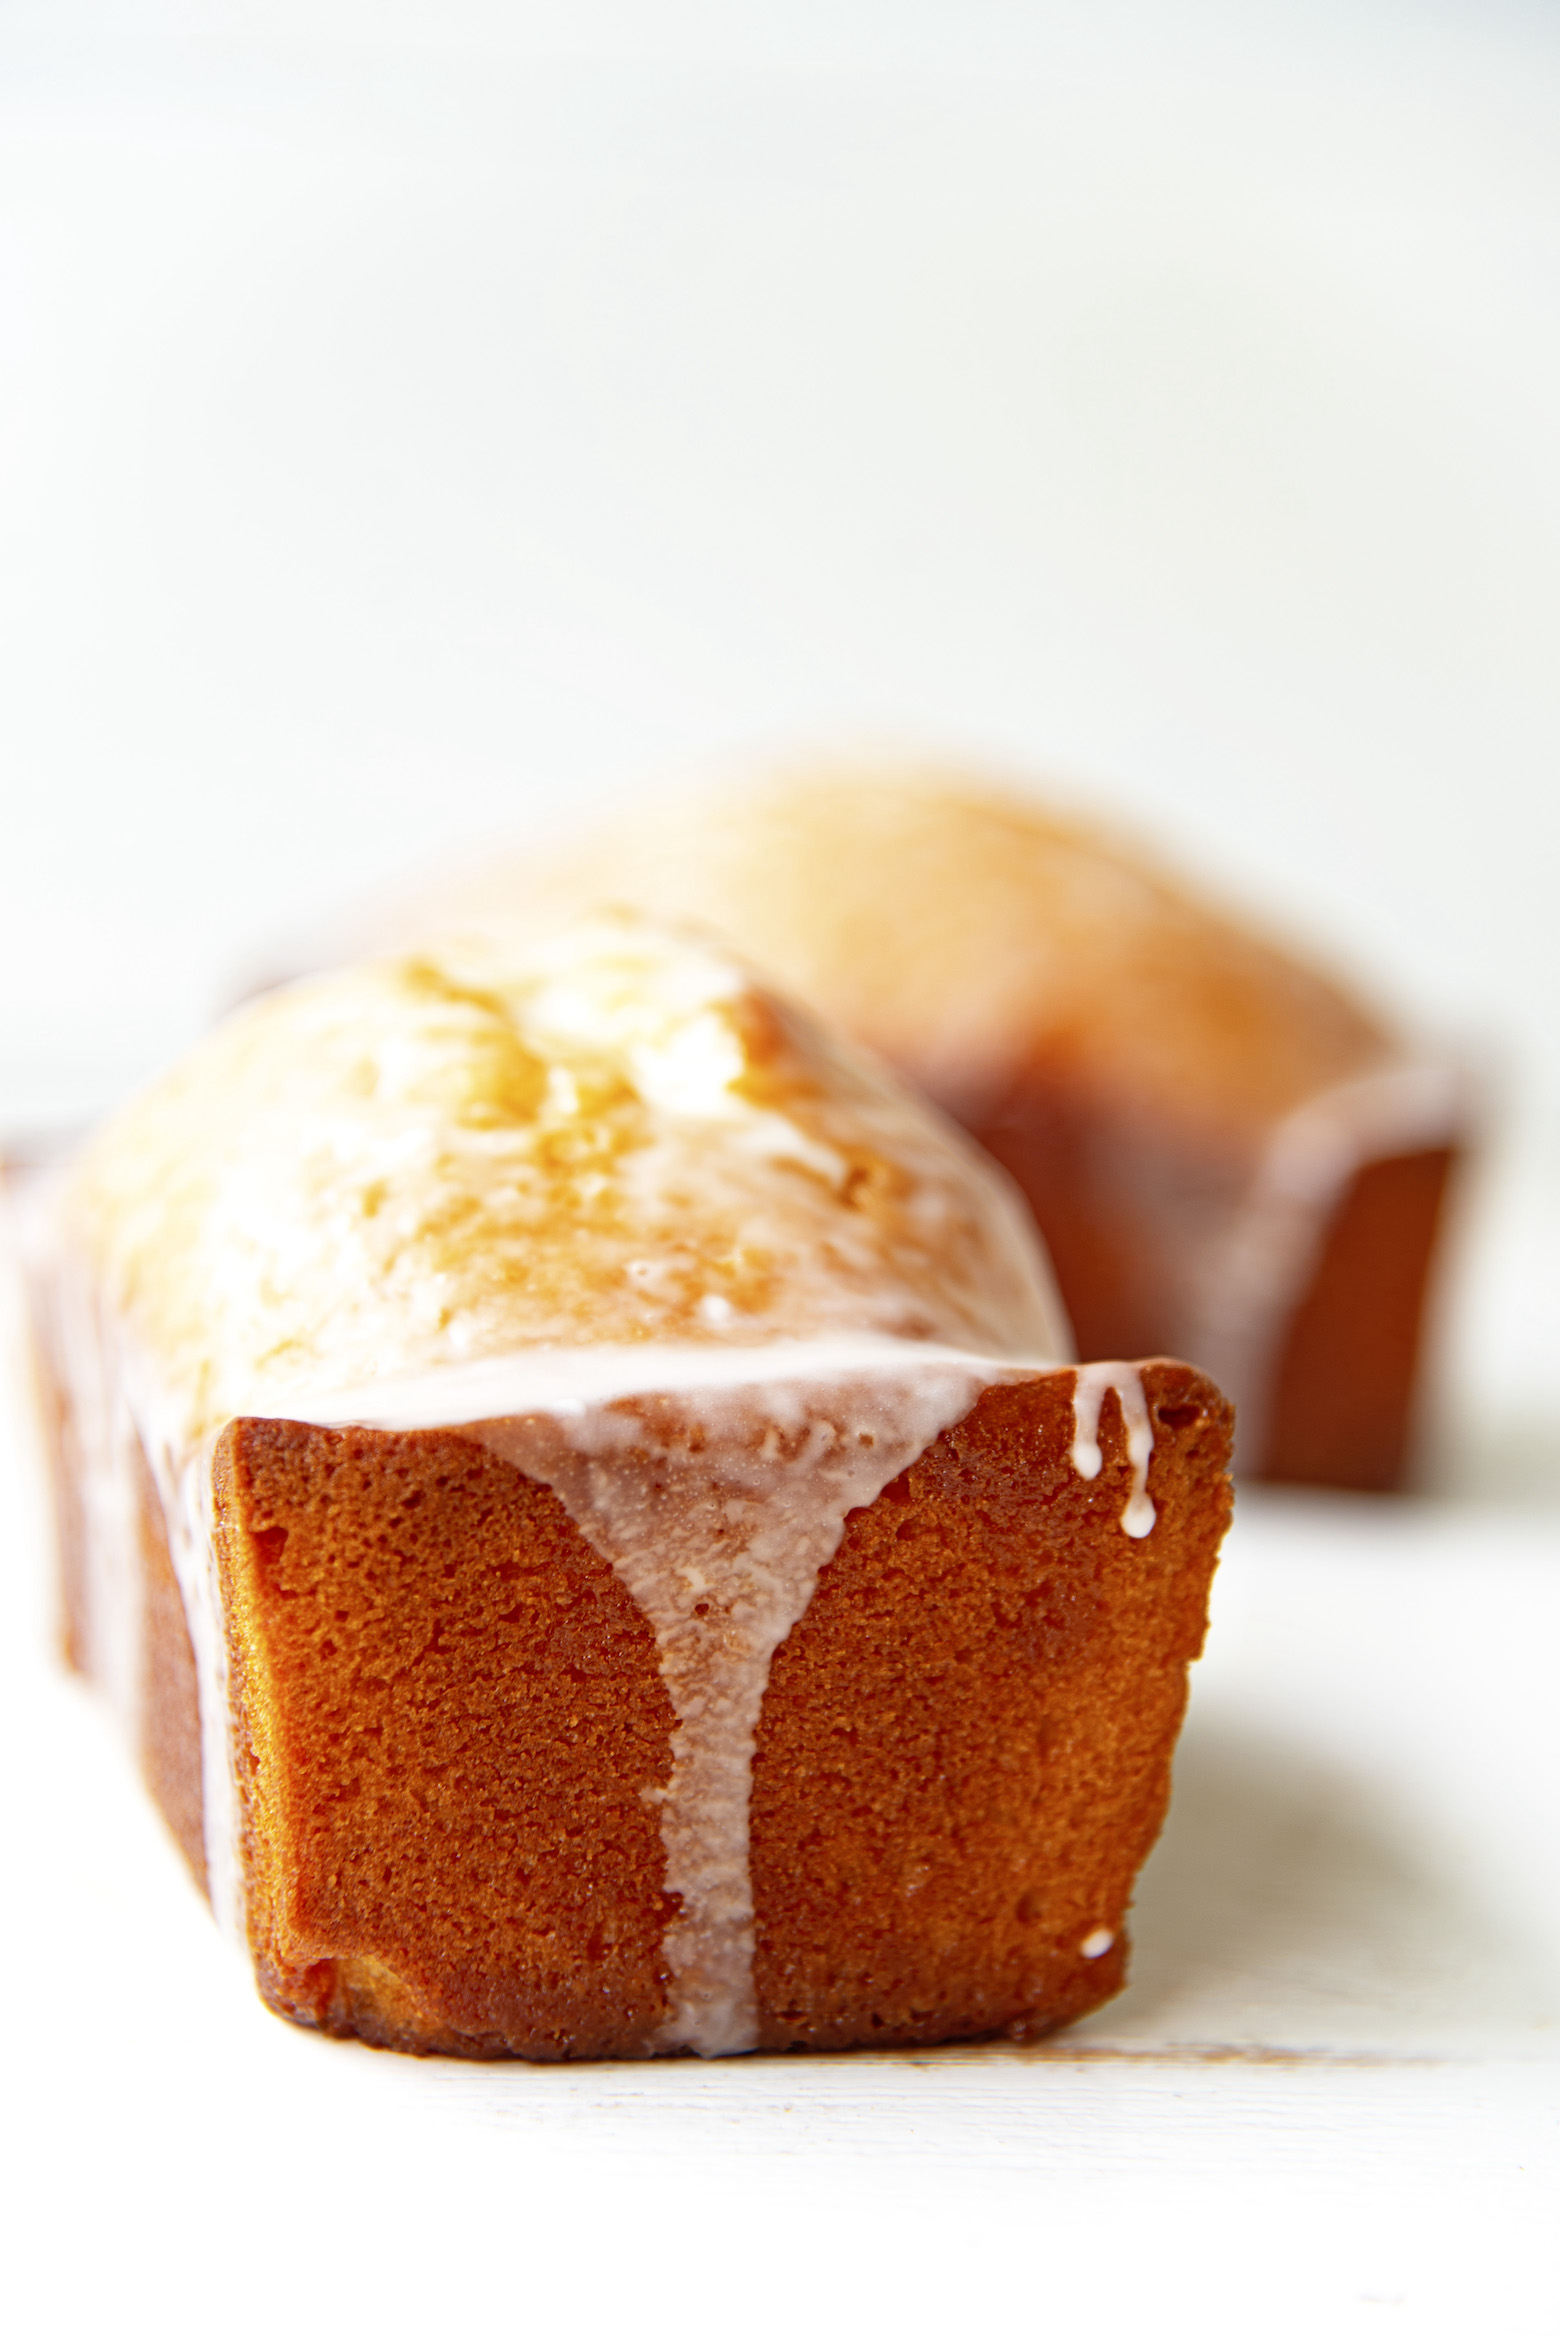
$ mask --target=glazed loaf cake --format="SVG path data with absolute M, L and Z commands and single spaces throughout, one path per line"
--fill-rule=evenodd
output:
M 1463 1079 L 1449 1062 L 1417 1054 L 1345 987 L 1192 895 L 1144 854 L 1020 798 L 942 772 L 818 770 L 742 793 L 655 802 L 570 846 L 497 863 L 405 902 L 389 921 L 400 934 L 532 932 L 596 899 L 628 901 L 732 937 L 774 980 L 889 1059 L 1007 1167 L 1033 1208 L 1084 1354 L 1185 1354 L 1210 1370 L 1238 1405 L 1242 1468 L 1253 1474 L 1382 1490 L 1400 1483 L 1408 1454 L 1425 1299 L 1446 1186 L 1468 1119 Z
M 71 1655 L 113 1695 L 169 1822 L 274 2009 L 319 2028 L 413 2050 L 552 2058 L 1042 2033 L 1120 1986 L 1131 1881 L 1156 1832 L 1228 1498 L 1229 1409 L 1209 1381 L 1179 1362 L 1075 1366 L 1043 1258 L 1008 1184 L 961 1135 L 882 1070 L 758 988 L 718 950 L 627 918 L 592 918 L 527 951 L 449 949 L 362 965 L 272 994 L 235 1017 L 29 1201 L 28 1248 L 57 1484 Z

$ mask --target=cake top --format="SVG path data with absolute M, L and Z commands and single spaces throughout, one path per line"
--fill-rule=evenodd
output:
M 1375 1071 L 1400 1052 L 1391 1034 L 1335 981 L 1195 895 L 1144 852 L 1016 794 L 933 769 L 818 769 L 749 790 L 663 800 L 551 853 L 497 861 L 402 904 L 388 929 L 401 933 L 499 934 L 543 928 L 566 907 L 616 899 L 729 934 L 767 975 L 886 1054 L 956 1112 L 980 1115 L 1037 1061 L 1085 1093 L 1091 1086 L 1233 1150 L 1317 1092 Z
M 92 1139 L 61 1195 L 68 1246 L 87 1251 L 106 1295 L 192 1438 L 243 1412 L 318 1415 L 320 1391 L 448 1372 L 525 1350 L 746 1348 L 855 1338 L 907 1340 L 1015 1360 L 1065 1359 L 1071 1343 L 1032 1229 L 1003 1176 L 956 1130 L 885 1070 L 759 987 L 733 959 L 701 939 L 621 913 L 588 916 L 526 947 L 493 939 L 371 961 L 271 992 L 235 1015 Z

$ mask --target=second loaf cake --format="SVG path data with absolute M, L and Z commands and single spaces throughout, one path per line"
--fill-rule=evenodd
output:
M 955 771 L 819 766 L 754 787 L 627 806 L 570 844 L 497 859 L 408 900 L 386 922 L 399 936 L 534 932 L 589 903 L 618 900 L 728 936 L 763 972 L 911 1077 L 1007 1167 L 1033 1209 L 1084 1352 L 1186 1354 L 1210 1370 L 1238 1403 L 1242 1465 L 1250 1473 L 1383 1490 L 1401 1482 L 1409 1453 L 1421 1327 L 1448 1175 L 1469 1131 L 1467 1081 L 1446 1057 L 1414 1050 L 1352 989 L 1191 891 L 1146 851 Z

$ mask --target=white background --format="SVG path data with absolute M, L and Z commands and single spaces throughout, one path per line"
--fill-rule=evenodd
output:
M 1184 861 L 1342 955 L 1412 1018 L 1465 1038 L 1488 1063 L 1500 1130 L 1453 1278 L 1431 1503 L 1252 1503 L 1234 1545 L 1171 1828 L 1142 1897 L 1138 1985 L 1068 2053 L 558 2076 L 420 2069 L 297 2040 L 248 2009 L 84 1711 L 22 1633 L 7 1654 L 11 1775 L 47 1778 L 40 1811 L 12 1796 L 24 1920 L 9 1923 L 22 2235 L 10 2265 L 37 2327 L 338 2323 L 357 2286 L 389 2323 L 613 2327 L 649 2295 L 649 2325 L 1136 2326 L 1553 2329 L 1557 1974 L 1551 1661 L 1560 1615 L 1560 951 L 1552 896 L 1560 853 L 1560 18 L 1506 5 L 999 5 L 993 0 L 696 5 L 56 5 L 0 10 L 0 1130 L 79 1118 L 126 1088 L 347 897 L 667 775 L 852 739 L 970 753 L 1142 822 Z M 33 1582 L 39 1526 L 13 1471 L 4 1563 Z

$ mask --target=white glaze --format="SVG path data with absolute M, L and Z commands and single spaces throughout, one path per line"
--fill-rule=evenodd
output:
M 81 1655 L 87 1671 L 132 1741 L 139 1735 L 144 1662 L 137 1437 L 125 1390 L 103 1337 L 100 1309 L 85 1277 L 60 1274 L 54 1289 L 51 1328 L 55 1363 L 72 1396 L 69 1429 L 81 1517 L 83 1578 Z
M 131 1747 L 140 1749 L 144 1717 L 144 1570 L 142 1501 L 146 1477 L 161 1511 L 169 1558 L 179 1588 L 195 1666 L 201 1751 L 203 1838 L 208 1891 L 216 1922 L 229 1940 L 244 1939 L 239 1810 L 226 1645 L 215 1566 L 210 1438 L 189 1449 L 178 1436 L 175 1408 L 122 1323 L 105 1303 L 77 1258 L 51 1243 L 45 1179 L 39 1178 L 16 1212 L 20 1263 L 31 1287 L 33 1311 L 45 1328 L 49 1366 L 69 1401 L 68 1429 L 83 1517 L 83 1656 L 88 1675 L 105 1695 Z
M 972 1372 L 981 1381 L 1009 1372 L 1026 1377 L 1060 1368 L 1064 1359 L 1041 1352 L 1008 1355 L 862 1332 L 744 1346 L 605 1345 L 573 1349 L 534 1347 L 428 1372 L 380 1378 L 343 1388 L 302 1380 L 281 1390 L 273 1415 L 325 1426 L 359 1426 L 390 1430 L 468 1426 L 475 1422 L 543 1413 L 567 1421 L 633 1396 L 719 1393 L 776 1384 L 882 1377 L 898 1381 L 909 1371 Z
M 1103 1457 L 1097 1434 L 1104 1395 L 1113 1388 L 1120 1402 L 1126 1431 L 1128 1458 L 1133 1472 L 1129 1495 L 1120 1520 L 1123 1531 L 1136 1540 L 1150 1535 L 1156 1522 L 1156 1510 L 1147 1492 L 1147 1476 L 1154 1440 L 1140 1373 L 1136 1366 L 1119 1362 L 1099 1362 L 1078 1367 L 1074 1390 L 1074 1434 L 1070 1456 L 1076 1472 L 1090 1480 L 1100 1473 Z
M 749 1810 L 755 1737 L 773 1655 L 808 1608 L 821 1569 L 838 1547 L 848 1511 L 865 1505 L 967 1411 L 984 1383 L 1012 1374 L 966 1363 L 911 1363 L 892 1373 L 770 1382 L 584 1407 L 571 1415 L 490 1421 L 471 1432 L 510 1463 L 555 1488 L 586 1538 L 609 1560 L 654 1629 L 664 1677 L 677 1718 L 671 1783 L 659 1800 L 668 1887 L 683 1903 L 664 1943 L 674 1986 L 659 2048 L 711 2055 L 749 2051 L 759 2038 L 753 1980 L 754 1904 L 749 1865 Z

